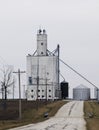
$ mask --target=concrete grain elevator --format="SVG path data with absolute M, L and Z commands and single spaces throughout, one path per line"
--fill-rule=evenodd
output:
M 27 100 L 53 100 L 58 99 L 60 98 L 60 94 L 59 77 L 59 44 L 57 47 L 54 52 L 50 52 L 47 48 L 47 35 L 45 30 L 43 30 L 39 29 L 37 33 L 37 49 L 34 53 L 33 55 L 28 54 L 27 59 Z

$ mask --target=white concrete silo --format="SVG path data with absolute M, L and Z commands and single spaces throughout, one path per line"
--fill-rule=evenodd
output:
M 27 55 L 27 100 L 55 100 L 60 98 L 60 92 L 61 94 L 59 83 L 59 44 L 56 49 L 54 53 L 50 52 L 47 47 L 47 35 L 45 30 L 43 30 L 39 29 L 37 35 L 37 50 L 32 54 L 34 55 Z
M 75 88 L 73 88 L 73 99 L 76 100 L 89 100 L 90 98 L 90 88 L 87 87 L 81 84 L 82 85 L 80 85 Z

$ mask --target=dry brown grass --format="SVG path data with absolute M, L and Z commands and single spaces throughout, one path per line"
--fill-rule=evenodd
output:
M 86 101 L 84 104 L 84 105 L 85 119 L 87 123 L 87 130 L 99 130 L 99 104 L 97 102 L 93 101 Z M 88 113 L 92 113 L 93 115 L 93 117 L 91 118 L 89 118 Z
M 0 124 L 0 130 L 6 130 L 6 129 L 15 127 L 24 125 L 32 123 L 34 123 L 46 120 L 46 118 L 44 118 L 44 113 L 47 112 L 49 113 L 49 117 L 54 116 L 56 112 L 57 112 L 60 107 L 66 103 L 66 101 L 54 101 L 56 102 L 51 102 L 46 105 L 45 104 L 41 105 L 40 104 L 38 111 L 37 109 L 32 107 L 33 106 L 34 106 L 33 103 L 34 102 L 27 102 L 27 103 L 26 107 L 23 108 L 22 113 L 22 119 L 20 122 L 17 118 L 17 120 L 9 120 L 11 119 L 7 120 L 3 120 L 3 122 L 1 119 Z M 11 107 L 10 105 L 10 109 L 11 111 Z M 31 107 L 29 107 L 30 105 Z M 13 110 L 13 107 L 12 108 Z

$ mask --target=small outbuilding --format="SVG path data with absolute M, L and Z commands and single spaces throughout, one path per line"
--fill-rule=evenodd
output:
M 87 87 L 81 84 L 82 85 L 80 85 L 75 88 L 73 88 L 73 99 L 76 100 L 89 100 L 90 98 L 90 88 Z

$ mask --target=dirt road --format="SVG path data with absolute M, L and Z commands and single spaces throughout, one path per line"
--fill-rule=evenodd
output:
M 12 129 L 9 130 L 86 130 L 86 126 L 85 128 L 86 123 L 83 118 L 83 101 L 73 101 L 71 102 L 70 102 L 63 106 L 58 112 L 55 116 L 43 122 L 35 124 L 32 124 L 25 126 Z

